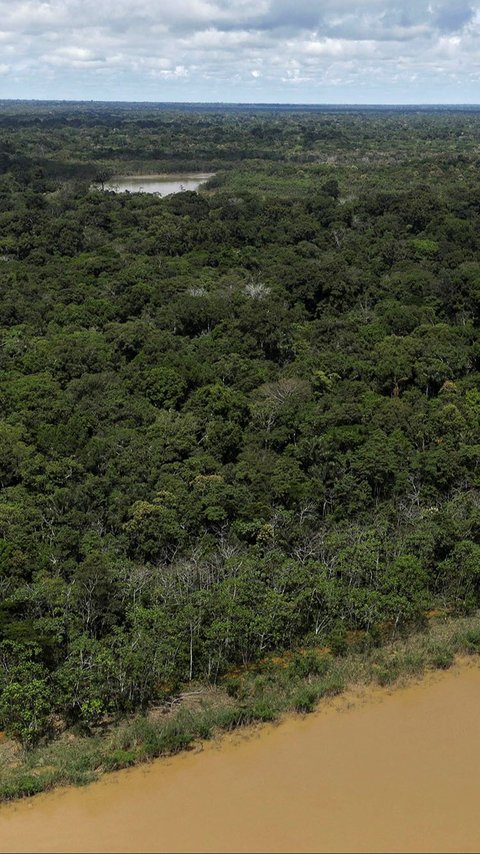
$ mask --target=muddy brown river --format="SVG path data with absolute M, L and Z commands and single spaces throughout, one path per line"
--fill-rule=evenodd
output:
M 475 660 L 391 693 L 378 689 L 341 699 L 306 718 L 291 717 L 276 726 L 267 726 L 207 744 L 201 750 L 110 775 L 84 789 L 62 790 L 0 808 L 0 852 L 480 852 L 480 669 Z

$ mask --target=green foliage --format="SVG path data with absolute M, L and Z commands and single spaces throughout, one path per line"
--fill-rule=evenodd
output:
M 333 674 L 311 684 L 302 685 L 298 690 L 294 697 L 293 704 L 295 710 L 304 713 L 309 713 L 313 711 L 321 698 L 326 697 L 334 696 L 341 693 L 345 687 L 344 679 L 338 674 Z
M 479 612 L 474 617 L 441 619 L 432 622 L 427 631 L 396 640 L 368 653 L 350 652 L 344 657 L 329 662 L 330 672 L 323 676 L 299 675 L 272 656 L 253 669 L 248 668 L 234 677 L 241 696 L 236 702 L 218 688 L 193 707 L 183 702 L 164 705 L 162 714 L 134 715 L 106 728 L 101 736 L 92 734 L 74 738 L 69 733 L 50 743 L 44 743 L 30 750 L 16 753 L 13 763 L 7 759 L 12 746 L 4 743 L 7 753 L 0 757 L 3 764 L 0 800 L 21 797 L 59 785 L 73 784 L 82 785 L 96 778 L 104 771 L 124 767 L 159 756 L 172 754 L 189 747 L 198 739 L 212 738 L 221 732 L 254 723 L 274 720 L 287 711 L 297 711 L 303 714 L 313 711 L 321 698 L 335 696 L 351 685 L 370 685 L 374 680 L 388 686 L 401 679 L 417 676 L 424 667 L 448 667 L 452 663 L 454 652 L 465 652 L 468 645 L 471 654 L 480 648 Z M 3 650 L 4 661 L 19 662 L 19 650 L 13 645 L 7 645 Z M 318 658 L 318 653 L 312 648 L 302 658 Z
M 458 634 L 454 639 L 456 647 L 462 651 L 471 654 L 477 654 L 480 649 L 480 629 L 467 629 L 467 630 Z
M 218 682 L 234 668 L 261 662 L 274 651 L 327 646 L 335 656 L 368 649 L 423 622 L 430 607 L 470 614 L 480 603 L 480 458 L 479 335 L 480 299 L 479 118 L 477 112 L 296 111 L 150 107 L 10 104 L 2 112 L 3 147 L 0 156 L 0 488 L 0 724 L 28 746 L 48 737 L 54 717 L 93 731 L 108 720 L 145 709 L 194 679 Z M 169 197 L 104 192 L 99 188 L 112 174 L 181 169 L 217 172 L 204 190 Z M 306 679 L 312 689 L 331 676 L 331 658 L 296 654 L 286 668 L 286 681 Z M 232 675 L 226 688 L 242 709 L 225 711 L 224 726 L 273 713 L 269 700 L 255 695 L 256 708 Z M 194 737 L 186 726 L 168 736 L 173 746 Z M 395 668 L 379 664 L 379 679 L 395 679 Z M 476 649 L 476 640 L 463 638 L 465 649 Z
M 104 763 L 106 770 L 115 770 L 128 767 L 134 764 L 138 761 L 139 755 L 138 749 L 125 750 L 120 748 L 113 751 L 106 758 Z
M 0 784 L 0 798 L 4 800 L 11 800 L 19 798 L 31 796 L 39 793 L 46 787 L 41 777 L 26 774 L 19 777 L 12 783 L 6 782 Z
M 429 651 L 429 658 L 434 667 L 438 669 L 448 669 L 454 664 L 454 654 L 452 649 L 448 648 L 443 648 L 440 646 L 434 647 Z
M 298 690 L 294 700 L 294 707 L 296 711 L 303 713 L 309 713 L 313 711 L 319 698 L 317 690 L 312 686 L 304 686 Z
M 248 713 L 252 721 L 265 722 L 273 721 L 277 718 L 278 714 L 274 706 L 265 699 L 261 699 L 254 703 Z
M 378 665 L 375 671 L 375 676 L 379 685 L 385 687 L 395 683 L 399 679 L 400 671 L 398 665 L 395 661 Z
M 328 637 L 328 642 L 331 652 L 335 655 L 344 655 L 347 651 L 348 647 L 347 638 L 347 632 L 345 626 L 337 625 L 331 632 Z
M 19 739 L 24 746 L 29 746 L 39 740 L 41 736 L 46 734 L 52 707 L 52 693 L 45 680 L 33 679 L 25 684 L 13 681 L 2 690 L 0 697 L 0 724 L 5 730 L 7 734 Z
M 9 735 L 19 740 L 24 747 L 31 746 L 49 733 L 53 701 L 53 690 L 50 677 L 44 665 L 38 661 L 41 651 L 40 647 L 31 643 L 26 644 L 8 640 L 0 643 L 0 727 Z
M 309 650 L 306 654 L 296 654 L 293 658 L 289 665 L 289 670 L 296 676 L 303 678 L 314 676 L 324 676 L 330 669 L 331 663 L 328 657 L 322 657 Z
M 427 238 L 419 238 L 412 240 L 412 244 L 418 253 L 428 255 L 433 255 L 437 253 L 439 249 L 439 244 L 436 240 L 432 240 Z

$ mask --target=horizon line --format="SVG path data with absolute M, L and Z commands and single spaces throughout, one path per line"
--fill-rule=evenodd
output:
M 124 104 L 157 105 L 182 105 L 189 106 L 194 105 L 217 106 L 260 106 L 309 107 L 390 107 L 394 108 L 405 107 L 480 107 L 480 101 L 470 102 L 367 102 L 334 101 L 316 102 L 262 101 L 244 101 L 160 100 L 113 99 L 97 98 L 88 99 L 76 98 L 11 98 L 5 97 L 0 99 L 0 104 L 8 103 L 73 104 Z

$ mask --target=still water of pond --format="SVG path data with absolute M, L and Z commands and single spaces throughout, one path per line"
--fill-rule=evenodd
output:
M 211 177 L 213 173 L 181 173 L 183 174 L 143 175 L 121 176 L 112 179 L 104 185 L 104 190 L 122 193 L 126 192 L 135 193 L 140 192 L 165 196 L 184 191 L 195 191 Z
M 472 660 L 444 674 L 427 677 L 423 682 L 398 690 L 371 689 L 333 701 L 305 719 L 291 716 L 278 726 L 266 726 L 204 745 L 203 749 L 110 775 L 83 789 L 62 790 L 0 808 L 0 852 L 261 852 L 480 852 L 480 667 Z

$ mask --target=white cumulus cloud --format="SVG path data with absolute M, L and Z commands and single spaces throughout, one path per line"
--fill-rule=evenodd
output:
M 290 100 L 293 82 L 297 102 L 344 101 L 475 101 L 480 67 L 480 0 L 251 0 L 49 0 L 0 0 L 0 97 L 70 97 L 163 100 Z

